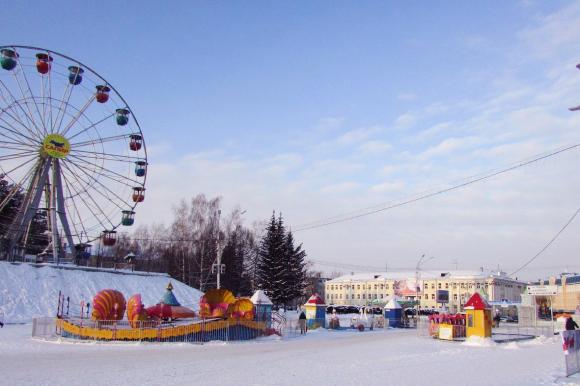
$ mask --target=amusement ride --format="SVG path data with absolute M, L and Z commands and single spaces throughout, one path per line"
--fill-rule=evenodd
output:
M 0 46 L 0 176 L 4 184 L 10 183 L 6 196 L 0 198 L 0 213 L 17 198 L 19 203 L 16 215 L 2 231 L 1 240 L 8 259 L 22 258 L 36 235 L 31 230 L 36 217 L 40 214 L 46 217 L 48 245 L 42 254 L 53 258 L 57 264 L 65 258 L 75 259 L 82 255 L 86 256 L 91 242 L 99 241 L 103 246 L 113 246 L 116 241 L 116 230 L 120 225 L 129 226 L 134 223 L 135 207 L 145 199 L 145 183 L 147 175 L 147 155 L 143 133 L 133 112 L 125 100 L 107 80 L 89 67 L 75 59 L 51 50 L 25 46 Z

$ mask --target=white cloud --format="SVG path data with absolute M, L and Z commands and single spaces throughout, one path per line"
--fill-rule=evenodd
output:
M 405 186 L 405 183 L 402 181 L 395 181 L 391 182 L 383 182 L 383 183 L 371 186 L 369 190 L 374 193 L 385 193 L 398 192 L 402 190 Z
M 385 141 L 377 140 L 370 140 L 361 144 L 358 148 L 359 153 L 366 155 L 380 155 L 384 154 L 388 152 L 392 149 L 392 145 Z
M 570 51 L 570 48 L 577 47 L 580 40 L 580 2 L 576 1 L 552 14 L 542 17 L 537 25 L 532 26 L 525 29 L 520 32 L 519 36 L 530 52 L 544 58 L 552 57 L 563 54 L 567 56 L 571 54 L 577 57 L 577 52 Z
M 411 113 L 407 112 L 397 117 L 395 121 L 395 126 L 398 128 L 407 128 L 414 125 L 415 124 L 417 120 L 416 116 Z
M 363 141 L 369 138 L 373 135 L 379 132 L 381 128 L 377 126 L 367 127 L 360 128 L 346 132 L 341 135 L 336 139 L 336 143 L 343 145 L 350 145 L 358 143 Z
M 417 95 L 411 92 L 404 92 L 406 93 L 402 93 L 398 94 L 396 98 L 399 100 L 404 101 L 412 101 L 416 99 L 417 99 Z

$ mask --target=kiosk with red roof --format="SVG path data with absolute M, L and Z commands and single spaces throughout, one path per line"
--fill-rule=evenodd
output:
M 476 292 L 469 299 L 464 306 L 466 313 L 466 337 L 474 336 L 485 337 L 491 337 L 492 333 L 492 319 L 491 310 L 492 308 L 483 296 Z
M 326 305 L 321 297 L 316 293 L 310 297 L 304 306 L 306 314 L 307 324 L 308 329 L 315 329 L 321 327 L 326 328 Z

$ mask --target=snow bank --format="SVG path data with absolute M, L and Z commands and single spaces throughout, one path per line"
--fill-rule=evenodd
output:
M 0 314 L 7 323 L 29 322 L 34 316 L 55 316 L 59 291 L 70 298 L 70 314 L 79 314 L 81 301 L 90 302 L 98 290 L 110 288 L 122 291 L 126 298 L 136 293 L 141 293 L 144 305 L 154 305 L 159 301 L 165 292 L 165 288 L 171 279 L 174 288 L 173 292 L 182 305 L 198 309 L 199 299 L 203 294 L 197 290 L 169 277 L 165 274 L 138 272 L 88 269 L 83 267 L 21 264 L 14 264 L 6 262 L 0 262 Z
M 477 336 L 471 336 L 468 338 L 463 342 L 461 344 L 465 346 L 480 347 L 492 347 L 497 345 L 496 341 L 495 343 L 491 338 L 485 338 Z

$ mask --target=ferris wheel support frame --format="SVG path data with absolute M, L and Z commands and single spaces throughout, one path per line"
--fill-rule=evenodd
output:
M 39 206 L 43 191 L 47 188 L 50 193 L 47 203 L 47 211 L 50 218 L 51 237 L 53 256 L 56 264 L 59 264 L 61 259 L 66 257 L 66 251 L 61 246 L 57 223 L 57 214 L 60 221 L 64 235 L 69 245 L 71 257 L 74 259 L 76 255 L 76 251 L 74 247 L 74 243 L 66 215 L 59 160 L 56 158 L 46 157 L 43 161 L 37 168 L 35 175 L 32 179 L 28 194 L 23 203 L 25 209 L 15 219 L 8 234 L 10 239 L 9 250 L 9 260 L 14 262 L 16 251 L 18 247 L 17 243 L 26 235 L 34 216 L 40 208 Z M 49 177 L 51 168 L 52 170 L 52 185 Z

